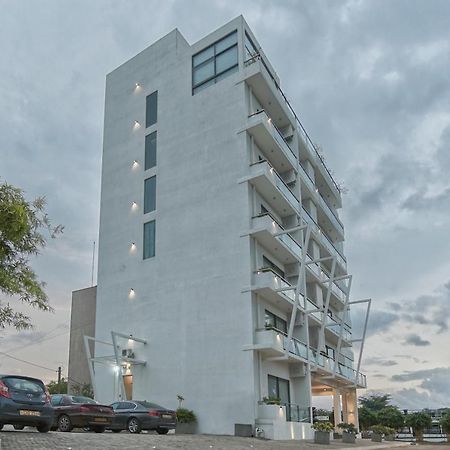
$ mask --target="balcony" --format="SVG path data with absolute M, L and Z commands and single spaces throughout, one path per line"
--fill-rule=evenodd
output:
M 291 169 L 297 170 L 297 158 L 287 142 L 279 130 L 264 110 L 261 110 L 249 116 L 249 120 L 247 126 L 247 131 L 254 138 L 255 142 L 268 159 L 270 160 L 275 169 L 280 172 L 284 172 Z
M 256 189 L 269 203 L 280 217 L 284 217 L 295 214 L 299 214 L 300 208 L 299 201 L 292 192 L 276 171 L 268 162 L 263 160 L 259 162 L 255 163 L 250 166 L 250 176 L 244 180 L 250 182 Z
M 256 55 L 244 62 L 244 79 L 264 105 L 271 117 L 276 118 L 278 127 L 282 127 L 291 124 L 296 127 L 303 146 L 309 158 L 318 169 L 321 177 L 326 184 L 338 203 L 341 204 L 340 189 L 326 165 L 324 160 L 317 150 L 306 130 L 280 87 L 278 82 L 272 75 L 264 59 L 261 55 Z
M 257 239 L 259 243 L 269 251 L 281 261 L 285 263 L 293 263 L 297 262 L 301 256 L 301 246 L 288 234 L 276 235 L 284 231 L 283 227 L 269 213 L 265 213 L 252 218 L 252 227 L 249 234 L 253 237 Z
M 255 335 L 255 345 L 247 346 L 246 350 L 257 350 L 263 353 L 267 357 L 280 357 L 285 355 L 285 348 L 289 349 L 289 359 L 295 361 L 310 362 L 315 368 L 316 373 L 320 376 L 327 377 L 332 377 L 336 376 L 340 381 L 346 384 L 351 383 L 356 383 L 358 387 L 366 388 L 366 375 L 359 373 L 350 366 L 353 362 L 341 355 L 341 360 L 338 364 L 334 359 L 329 356 L 325 355 L 310 347 L 309 351 L 307 346 L 296 338 L 292 338 L 289 342 L 286 334 L 278 330 L 270 329 L 257 329 Z
M 322 230 L 320 227 L 305 208 L 302 208 L 302 217 L 306 223 L 310 225 L 313 233 L 315 237 L 325 249 L 330 256 L 335 256 L 336 260 L 342 271 L 346 273 L 347 269 L 347 263 L 345 258 L 334 245 L 328 237 Z
M 252 283 L 252 291 L 261 294 L 266 299 L 278 307 L 285 311 L 291 311 L 295 298 L 294 288 L 285 280 L 268 267 L 254 271 Z M 283 290 L 286 288 L 293 288 L 288 290 Z
M 334 228 L 339 234 L 342 239 L 344 236 L 344 227 L 342 223 L 338 217 L 336 212 L 327 204 L 320 192 L 316 192 L 318 193 L 317 197 L 320 208 L 318 208 L 318 214 L 319 220 L 322 215 L 321 212 L 322 210 L 326 217 L 322 217 L 322 221 L 324 220 L 330 222 Z

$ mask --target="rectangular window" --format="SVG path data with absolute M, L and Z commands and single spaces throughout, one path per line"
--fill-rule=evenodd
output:
M 256 57 L 259 53 L 255 46 L 253 42 L 250 38 L 246 32 L 245 35 L 245 61 L 250 60 Z
M 143 249 L 143 259 L 147 259 L 155 256 L 155 227 L 156 229 L 155 221 L 151 221 L 144 224 Z
M 156 91 L 146 97 L 146 129 L 157 122 L 157 111 L 158 95 L 158 91 Z
M 157 136 L 157 132 L 155 131 L 145 137 L 145 170 L 149 169 L 156 166 L 156 156 Z
M 236 30 L 192 57 L 192 78 L 193 94 L 208 86 L 214 84 L 222 79 L 238 70 L 238 54 L 237 31 Z
M 156 176 L 146 179 L 144 183 L 144 214 L 154 211 L 156 208 Z
M 273 328 L 280 331 L 284 333 L 287 333 L 287 321 L 267 310 L 265 310 L 265 327 L 268 328 Z
M 272 398 L 276 398 L 280 399 L 281 404 L 290 404 L 290 397 L 289 380 L 284 379 L 270 375 L 268 375 L 268 396 Z

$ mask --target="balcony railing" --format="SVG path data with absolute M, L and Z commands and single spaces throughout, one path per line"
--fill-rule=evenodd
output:
M 303 125 L 294 110 L 281 88 L 276 81 L 272 75 L 265 62 L 263 57 L 259 54 L 257 54 L 243 62 L 247 66 L 261 59 L 261 61 L 267 72 L 269 76 L 272 80 L 277 90 L 281 95 L 285 102 L 289 110 L 290 110 L 299 126 L 298 130 L 302 137 L 309 151 L 313 153 L 324 168 L 329 177 L 334 185 L 336 189 L 339 193 L 341 192 L 340 188 L 334 179 L 323 158 L 319 153 L 316 148 Z
M 328 216 L 335 227 L 343 236 L 344 232 L 344 227 L 342 223 L 335 212 L 333 210 L 327 203 L 319 191 L 319 203 L 324 210 L 326 211 Z
M 264 164 L 264 163 L 268 165 L 270 169 L 269 170 L 273 178 L 275 184 L 278 189 L 283 195 L 289 203 L 293 206 L 295 210 L 299 211 L 299 201 L 284 181 L 277 172 L 267 160 L 261 160 L 250 165 L 251 167 L 260 164 Z
M 285 406 L 286 410 L 286 421 L 293 422 L 297 422 L 310 423 L 310 408 L 306 408 L 296 404 L 288 403 L 281 403 L 282 406 Z
M 265 110 L 260 110 L 256 112 L 249 115 L 249 118 L 253 117 L 262 116 L 265 120 L 271 132 L 271 135 L 281 148 L 286 156 L 294 167 L 297 167 L 297 157 L 286 140 L 281 132 L 276 125 L 275 125 L 270 117 Z
M 346 259 L 339 251 L 334 245 L 328 237 L 306 209 L 302 207 L 303 213 L 304 211 L 303 217 L 306 222 L 311 225 L 316 234 L 320 235 L 323 237 L 322 241 L 332 255 L 336 256 L 338 262 L 346 269 Z
M 291 284 L 282 277 L 272 269 L 267 267 L 256 270 L 255 272 L 256 274 L 265 273 L 272 273 L 274 277 L 274 286 L 276 289 L 280 289 L 279 293 L 287 297 L 290 301 L 295 302 L 295 294 L 294 289 Z M 293 288 L 291 289 L 285 289 L 286 288 Z
M 346 341 L 350 341 L 352 339 L 352 335 L 350 330 L 343 324 L 342 325 L 332 317 L 328 316 L 327 323 L 327 327 L 332 330 L 335 334 L 339 335 L 341 326 L 342 326 L 342 338 L 346 340 Z

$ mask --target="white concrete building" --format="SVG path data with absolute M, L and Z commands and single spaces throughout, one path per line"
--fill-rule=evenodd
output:
M 278 76 L 243 18 L 238 17 L 191 46 L 176 29 L 107 75 L 103 156 L 95 349 L 90 365 L 96 397 L 104 403 L 121 398 L 147 399 L 175 409 L 179 393 L 185 398 L 184 406 L 197 413 L 199 433 L 233 434 L 237 423 L 259 428 L 259 434 L 275 439 L 310 437 L 312 396 L 334 394 L 336 410 L 343 409 L 343 420 L 357 423 L 356 390 L 367 384 L 353 356 L 349 298 L 350 282 L 343 253 L 344 228 L 337 214 L 342 195 L 282 92 Z

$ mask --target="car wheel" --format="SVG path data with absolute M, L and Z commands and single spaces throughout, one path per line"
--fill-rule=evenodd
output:
M 105 431 L 105 427 L 103 426 L 93 426 L 92 428 L 95 433 L 103 433 Z
M 169 429 L 167 428 L 162 428 L 158 427 L 156 430 L 158 434 L 160 434 L 164 435 L 168 433 Z
M 137 418 L 130 418 L 127 424 L 127 428 L 130 433 L 137 434 L 141 432 L 141 425 Z
M 46 433 L 50 431 L 51 425 L 47 424 L 41 424 L 43 425 L 39 425 L 35 428 L 37 428 L 38 432 L 42 433 Z
M 71 431 L 73 427 L 70 418 L 66 415 L 61 415 L 58 420 L 58 430 L 62 432 L 69 432 Z
M 4 425 L 1 423 L 0 424 L 0 431 L 2 429 Z
M 117 429 L 112 429 L 111 431 L 114 433 L 119 433 L 123 430 Z
M 24 425 L 16 424 L 12 426 L 15 428 L 13 429 L 18 430 L 22 430 L 26 427 Z

